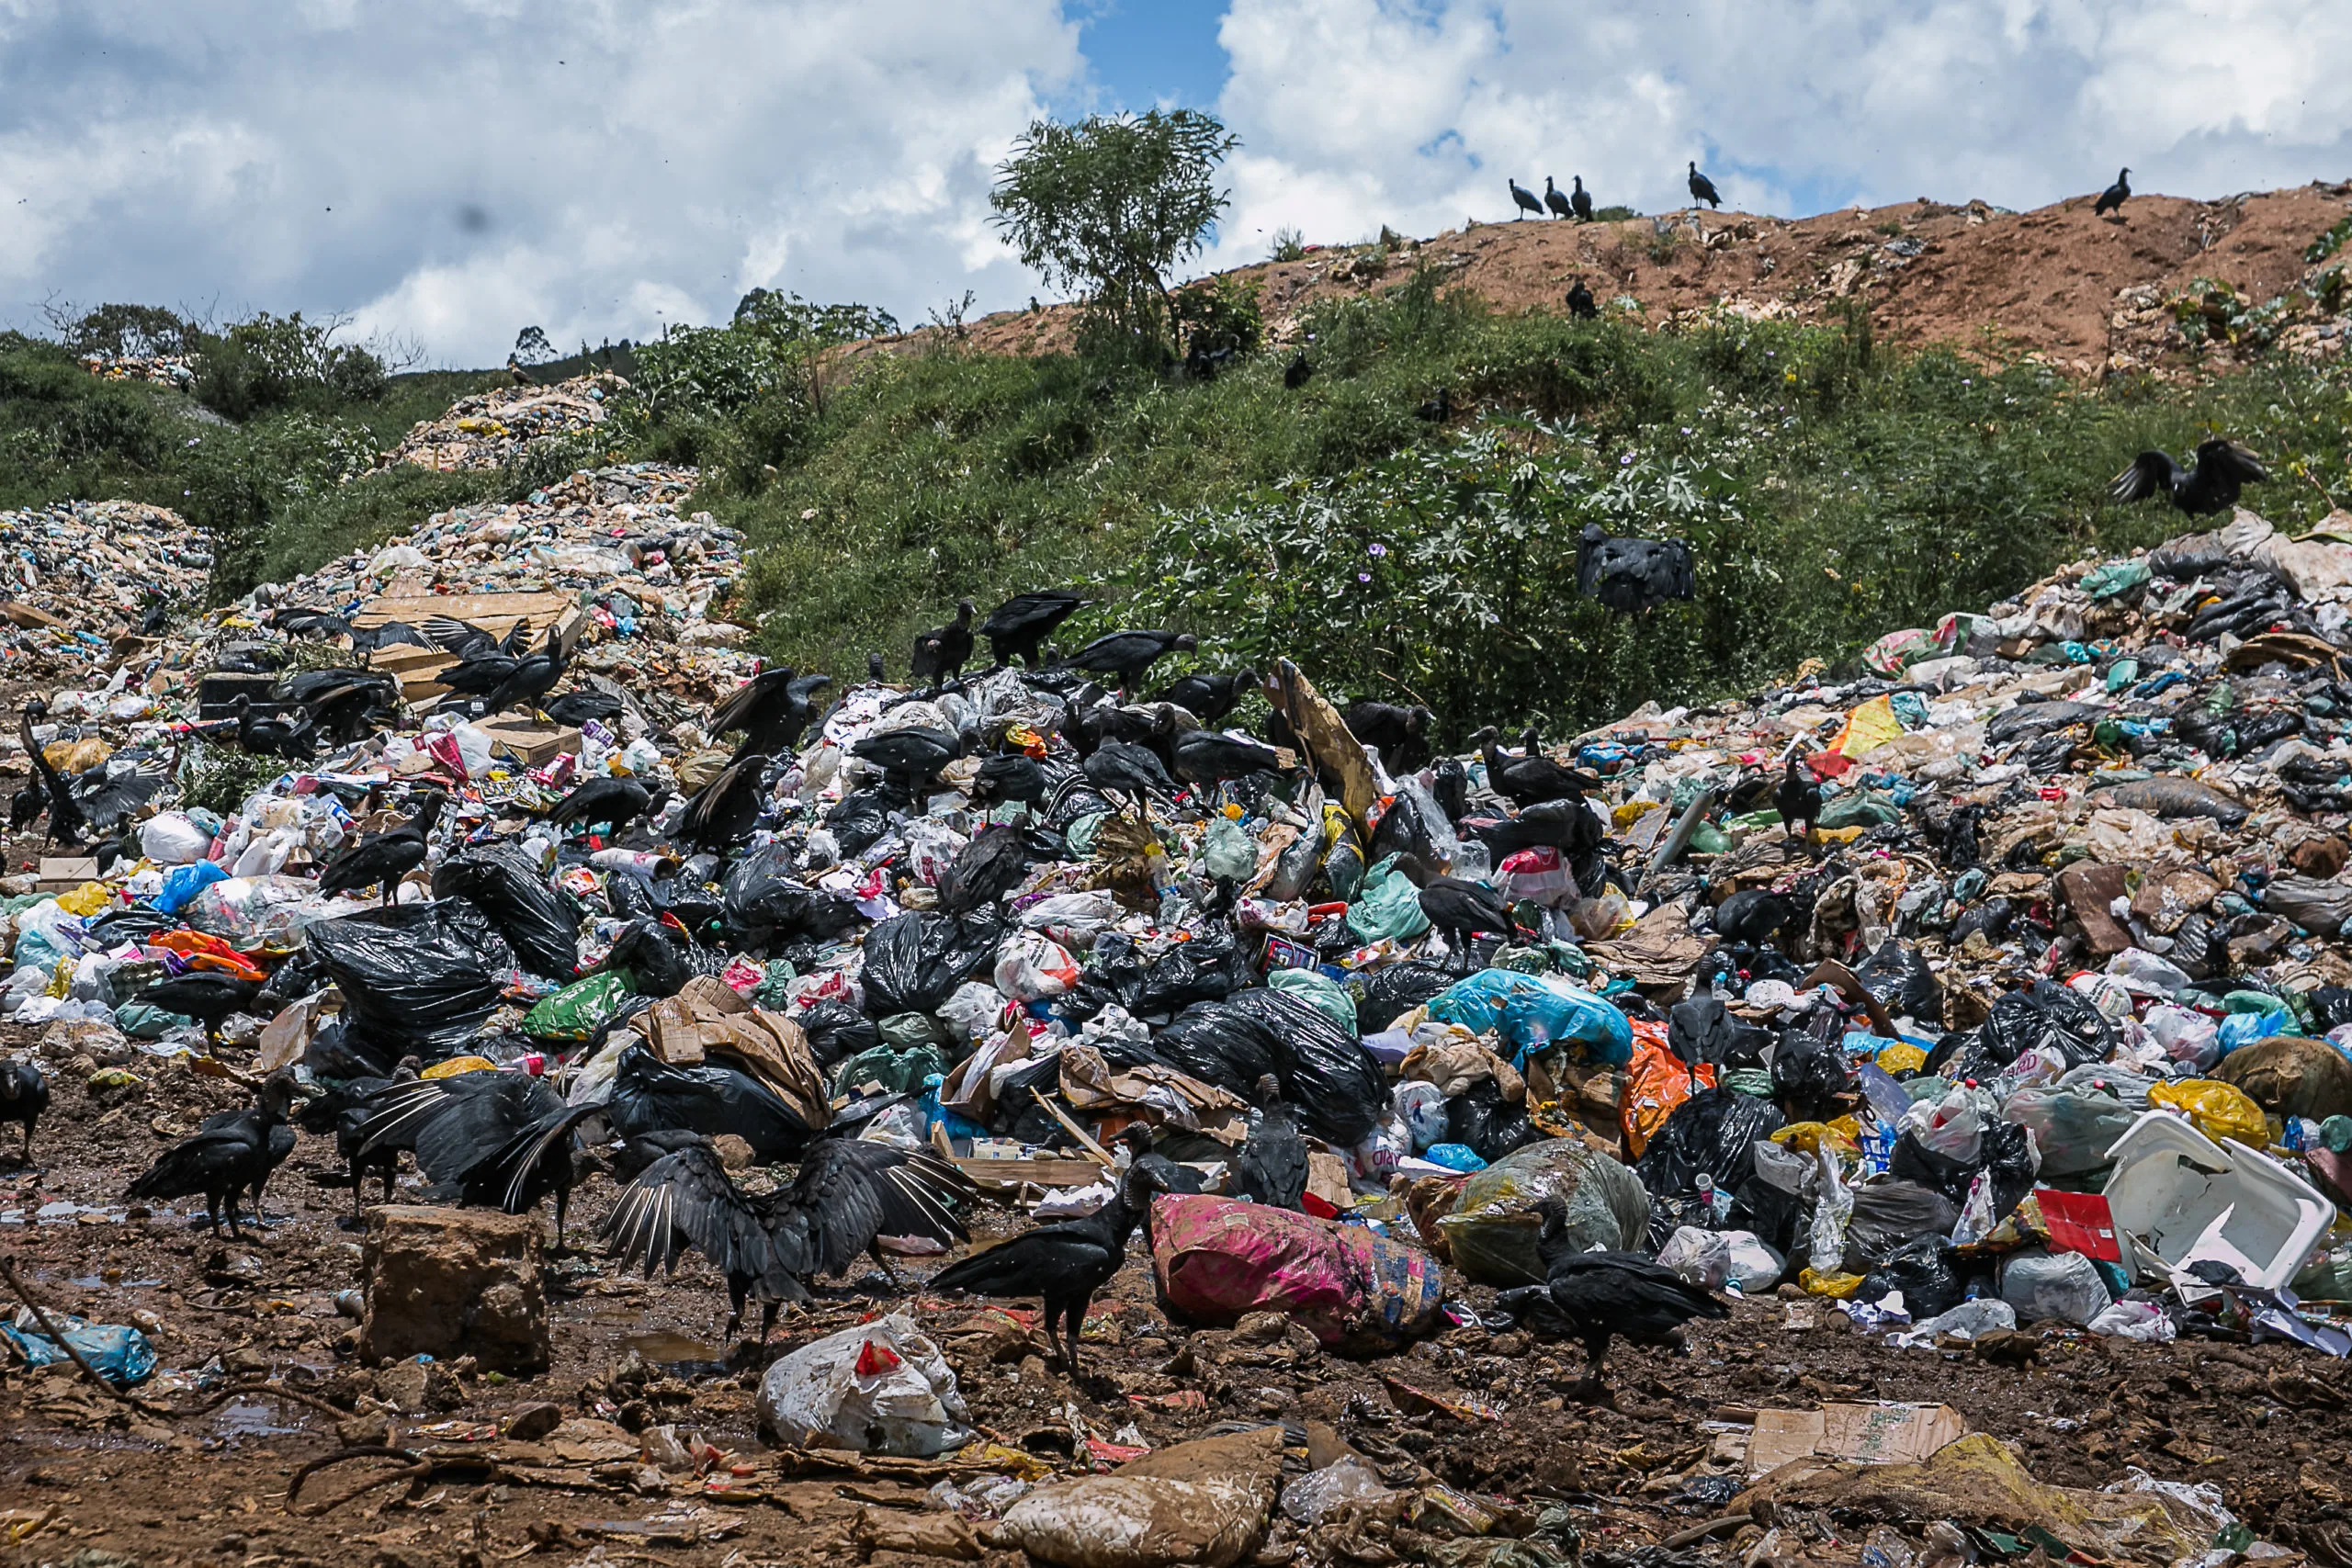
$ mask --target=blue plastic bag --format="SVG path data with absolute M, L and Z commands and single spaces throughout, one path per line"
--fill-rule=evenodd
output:
M 1414 937 L 1428 930 L 1430 922 L 1420 908 L 1419 888 L 1396 867 L 1400 855 L 1390 855 L 1368 870 L 1344 918 L 1348 929 L 1365 943 L 1391 938 L 1402 941 Z
M 1589 1062 L 1618 1066 L 1632 1058 L 1632 1032 L 1625 1013 L 1598 996 L 1556 976 L 1538 976 L 1490 968 L 1456 983 L 1429 1003 L 1429 1016 L 1438 1021 L 1458 1024 L 1476 1034 L 1494 1030 L 1513 1048 L 1515 1063 L 1523 1063 L 1527 1053 L 1557 1043 L 1581 1046 Z
M 1454 1170 L 1469 1173 L 1485 1169 L 1488 1163 L 1464 1144 L 1443 1143 L 1430 1146 L 1422 1156 L 1431 1162 Z
M 2222 1054 L 2225 1055 L 2238 1048 L 2272 1036 L 2297 1033 L 2300 1028 L 2290 1011 L 2282 1008 L 2262 1012 L 2244 1012 L 2228 1014 L 2219 1023 L 2219 1042 Z
M 164 874 L 161 890 L 153 901 L 158 912 L 175 917 L 209 885 L 228 879 L 228 874 L 219 863 L 209 861 L 200 861 L 174 867 Z
M 137 1328 L 125 1325 L 90 1325 L 76 1318 L 64 1318 L 63 1338 L 102 1376 L 118 1388 L 134 1387 L 153 1375 L 158 1359 L 146 1337 Z M 71 1361 L 67 1352 L 45 1334 L 21 1332 L 6 1322 L 0 1322 L 0 1333 L 31 1369 Z

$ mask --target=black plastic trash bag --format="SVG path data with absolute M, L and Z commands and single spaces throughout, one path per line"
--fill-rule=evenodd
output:
M 1942 1194 L 1955 1204 L 1963 1199 L 1976 1171 L 1983 1168 L 1980 1161 L 1962 1161 L 1927 1147 L 1915 1132 L 1907 1130 L 1895 1139 L 1890 1153 L 1889 1173 L 1900 1183 L 1910 1183 Z
M 1446 1103 L 1447 1142 L 1466 1145 L 1490 1165 L 1528 1145 L 1543 1141 L 1545 1135 L 1532 1123 L 1523 1102 L 1507 1102 L 1498 1085 L 1490 1077 L 1481 1079 Z
M 854 902 L 839 895 L 806 887 L 797 877 L 797 863 L 789 845 L 777 840 L 735 861 L 724 882 L 721 914 L 729 947 L 739 949 L 766 947 L 791 941 L 828 942 L 847 933 L 859 919 Z
M 1868 1270 L 1856 1298 L 1866 1303 L 1877 1303 L 1891 1292 L 1901 1292 L 1905 1307 L 1916 1322 L 1947 1312 L 1965 1299 L 1966 1282 L 1950 1246 L 1940 1235 L 1925 1235 L 1901 1247 Z
M 2112 1024 L 2080 993 L 2052 980 L 2041 979 L 2029 990 L 2008 992 L 1996 1000 L 1981 1031 L 1987 1057 L 2006 1066 L 2029 1049 L 2053 1049 L 2064 1055 L 2067 1068 L 2109 1060 L 2119 1044 Z
M 1350 985 L 1357 1001 L 1359 1025 L 1365 1032 L 1377 1032 L 1390 1027 L 1397 1018 L 1435 998 L 1460 978 L 1442 965 L 1419 959 L 1374 967 Z
M 825 998 L 811 1004 L 797 1017 L 819 1066 L 830 1071 L 835 1065 L 877 1045 L 880 1038 L 876 1024 L 845 1001 Z
M 1390 1103 L 1383 1068 L 1355 1036 L 1317 1008 L 1286 993 L 1253 988 L 1232 997 L 1222 1005 L 1253 1020 L 1272 1036 L 1276 1075 L 1285 1101 L 1299 1106 L 1305 1128 L 1340 1146 L 1352 1147 L 1370 1135 Z
M 1238 1012 L 1227 1000 L 1197 1003 L 1183 1010 L 1152 1043 L 1154 1048 L 1181 1072 L 1255 1102 L 1259 1078 L 1276 1070 L 1274 1039 L 1253 1017 Z
M 867 935 L 862 977 L 866 1012 L 876 1019 L 905 1012 L 933 1013 L 959 986 L 993 957 L 1001 937 L 1002 920 L 995 911 L 983 909 L 958 918 L 908 912 L 878 923 Z
M 503 993 L 499 976 L 514 960 L 479 909 L 463 900 L 438 900 L 365 911 L 308 927 L 305 939 L 343 993 L 347 1042 L 354 1049 L 389 1065 L 413 1054 L 428 1065 L 461 1052 L 496 1008 Z
M 711 1060 L 690 1066 L 665 1065 L 641 1045 L 622 1052 L 605 1111 L 614 1131 L 625 1139 L 661 1130 L 685 1130 L 714 1137 L 729 1134 L 743 1138 L 751 1146 L 755 1161 L 763 1164 L 797 1157 L 819 1130 L 808 1127 L 774 1090 L 746 1072 Z
M 1849 1271 L 1860 1272 L 1922 1236 L 1947 1236 L 1959 1217 L 1957 1201 L 1934 1186 L 1897 1175 L 1894 1179 L 1867 1182 L 1853 1188 L 1854 1208 L 1847 1229 L 1845 1262 Z
M 1853 1076 L 1842 1045 L 1842 1021 L 1825 1010 L 1817 1021 L 1800 1022 L 1784 1030 L 1773 1053 L 1771 1073 L 1774 1093 L 1792 1113 L 1808 1120 L 1825 1119 L 1837 1113 L 1829 1108 L 1853 1086 Z M 1839 1027 L 1838 1037 L 1825 1039 L 1818 1030 Z
M 1882 943 L 1855 973 L 1864 988 L 1892 1012 L 1905 1014 L 1921 1022 L 1940 1026 L 1943 1021 L 1943 988 L 1922 955 L 1905 943 L 1891 939 Z
M 855 859 L 888 832 L 891 811 L 904 809 L 907 804 L 896 792 L 876 784 L 848 793 L 825 815 L 824 823 L 844 860 Z
M 1991 1196 L 1995 1224 L 2008 1216 L 2035 1187 L 2040 1162 L 2026 1126 L 2004 1120 L 1989 1123 L 1984 1130 L 1979 1156 L 1991 1178 Z
M 579 962 L 577 943 L 581 912 L 571 896 L 558 889 L 515 847 L 503 843 L 469 848 L 447 859 L 432 876 L 435 898 L 463 898 L 478 907 L 506 941 L 523 967 L 535 974 L 560 980 L 572 979 Z
M 1760 1061 L 1762 1050 L 1772 1039 L 1767 1031 L 1730 1012 L 1721 998 L 1708 992 L 1670 1007 L 1668 1019 L 1668 1047 L 1685 1066 L 1748 1066 Z
M 1753 1145 L 1784 1125 L 1784 1117 L 1773 1102 L 1724 1089 L 1706 1087 L 1677 1105 L 1649 1142 L 1635 1168 L 1645 1189 L 1655 1196 L 1673 1196 L 1695 1191 L 1698 1176 L 1704 1173 L 1724 1191 L 1736 1193 L 1756 1171 Z
M 1393 854 L 1398 857 L 1396 869 L 1418 887 L 1444 874 L 1446 862 L 1436 847 L 1433 833 L 1412 791 L 1399 791 L 1375 828 L 1366 852 L 1367 863 L 1375 865 Z

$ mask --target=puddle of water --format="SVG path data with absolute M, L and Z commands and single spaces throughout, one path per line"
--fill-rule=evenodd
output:
M 224 1405 L 213 1418 L 214 1430 L 224 1437 L 264 1437 L 294 1433 L 302 1430 L 300 1416 L 279 1415 L 280 1407 L 268 1401 L 253 1401 L 240 1399 Z
M 648 1364 L 695 1371 L 718 1372 L 726 1370 L 720 1350 L 709 1345 L 669 1331 L 654 1331 L 627 1337 L 623 1343 Z

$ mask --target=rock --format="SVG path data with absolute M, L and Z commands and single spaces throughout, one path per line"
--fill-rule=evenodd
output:
M 85 1057 L 94 1066 L 119 1066 L 131 1061 L 136 1050 L 125 1035 L 111 1024 L 96 1019 L 63 1019 L 51 1022 L 41 1034 L 38 1051 L 51 1061 L 73 1061 Z
M 345 1418 L 336 1424 L 337 1441 L 345 1448 L 391 1447 L 395 1434 L 392 1420 L 379 1414 L 365 1414 Z
M 398 1361 L 379 1371 L 376 1379 L 377 1397 L 403 1414 L 413 1416 L 424 1414 L 427 1407 L 427 1395 L 430 1381 L 426 1364 L 411 1359 Z
M 1290 1317 L 1282 1312 L 1264 1311 L 1245 1314 L 1237 1322 L 1233 1331 L 1235 1339 L 1250 1343 L 1271 1344 L 1285 1337 L 1290 1325 Z
M 540 1226 L 537 1217 L 434 1207 L 379 1207 L 368 1212 L 365 1268 L 366 1305 L 360 1341 L 362 1353 L 372 1359 L 405 1359 L 421 1353 L 445 1359 L 469 1353 L 484 1370 L 536 1372 L 549 1364 L 550 1349 L 546 1305 L 540 1283 Z
M 1087 1477 L 1035 1491 L 1013 1505 L 991 1534 L 990 1544 L 1067 1568 L 1167 1568 L 1178 1562 L 1227 1568 L 1256 1550 L 1272 1506 L 1282 1455 L 1280 1427 L 1263 1427 L 1172 1446 L 1130 1462 L 1110 1475 Z
M 563 1419 L 562 1408 L 552 1403 L 541 1402 L 526 1405 L 514 1412 L 505 1421 L 502 1434 L 509 1439 L 520 1441 L 536 1441 L 554 1431 Z
M 228 1351 L 221 1359 L 225 1370 L 239 1376 L 267 1376 L 272 1364 L 267 1355 L 252 1346 L 243 1346 Z
M 712 1139 L 713 1147 L 719 1156 L 724 1168 L 732 1171 L 748 1170 L 755 1162 L 754 1151 L 745 1139 L 732 1134 L 722 1134 Z

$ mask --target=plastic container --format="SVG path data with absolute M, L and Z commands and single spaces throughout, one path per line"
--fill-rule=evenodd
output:
M 2175 1268 L 2205 1258 L 2229 1263 L 2249 1285 L 2273 1290 L 2288 1286 L 2335 1217 L 2334 1207 L 2316 1189 L 2282 1165 L 2233 1139 L 2217 1144 L 2177 1115 L 2154 1109 L 2139 1118 L 2107 1152 L 2115 1168 L 2104 1190 L 2117 1231 Z M 2143 1260 L 2143 1271 L 2163 1277 Z

